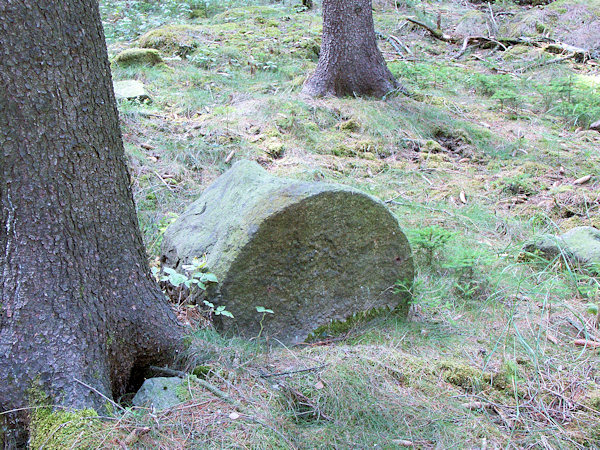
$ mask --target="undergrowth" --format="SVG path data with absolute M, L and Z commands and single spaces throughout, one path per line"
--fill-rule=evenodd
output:
M 300 12 L 293 4 L 233 0 L 225 2 L 104 0 L 101 5 L 111 55 L 142 44 L 157 47 L 167 66 L 112 67 L 115 80 L 134 78 L 146 84 L 152 103 L 122 102 L 119 107 L 140 223 L 151 258 L 158 258 L 163 230 L 205 187 L 239 158 L 253 158 L 274 173 L 306 180 L 348 183 L 383 200 L 398 218 L 411 243 L 418 272 L 413 286 L 396 286 L 411 291 L 413 299 L 409 321 L 392 314 L 367 317 L 302 346 L 287 349 L 269 346 L 261 338 L 250 341 L 218 334 L 205 319 L 197 321 L 179 366 L 229 393 L 241 409 L 195 385 L 187 402 L 160 413 L 129 407 L 109 419 L 91 419 L 96 425 L 76 428 L 100 447 L 158 448 L 239 447 L 274 448 L 400 448 L 407 445 L 422 448 L 594 448 L 600 445 L 598 350 L 574 346 L 575 339 L 598 340 L 598 276 L 559 257 L 551 261 L 523 252 L 523 244 L 536 234 L 557 234 L 579 225 L 599 225 L 598 171 L 600 134 L 585 129 L 600 117 L 598 66 L 570 61 L 533 67 L 549 58 L 526 48 L 469 50 L 457 59 L 459 48 L 435 40 L 403 19 L 409 15 L 435 25 L 439 12 L 443 29 L 450 30 L 469 18 L 490 14 L 464 2 L 410 0 L 375 4 L 375 23 L 382 36 L 394 36 L 412 51 L 399 53 L 386 39 L 378 41 L 391 70 L 413 94 L 413 98 L 391 96 L 384 101 L 354 98 L 307 100 L 297 95 L 307 75 L 315 66 L 320 48 L 320 10 Z M 509 21 L 528 11 L 510 2 L 491 2 L 497 19 Z M 573 182 L 587 174 L 593 176 L 582 185 Z M 150 31 L 153 40 L 139 38 Z

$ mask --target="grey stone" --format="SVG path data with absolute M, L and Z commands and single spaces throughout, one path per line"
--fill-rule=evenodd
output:
M 600 132 L 600 121 L 599 121 L 592 123 L 590 126 L 590 130 L 596 131 Z
M 153 49 L 131 48 L 119 53 L 114 59 L 114 63 L 125 67 L 135 65 L 147 65 L 151 66 L 165 64 L 158 50 Z
M 236 318 L 223 318 L 220 325 L 225 330 L 236 331 L 245 337 L 256 337 L 259 332 L 261 315 L 255 309 L 259 305 L 275 311 L 264 318 L 264 333 L 285 343 L 296 343 L 304 340 L 316 329 L 335 321 L 344 321 L 357 314 L 375 309 L 396 309 L 401 313 L 407 313 L 409 294 L 394 294 L 393 284 L 399 280 L 410 288 L 414 274 L 410 247 L 395 218 L 382 202 L 357 190 L 345 186 L 323 183 L 305 182 L 272 176 L 254 162 L 240 161 L 211 185 L 165 232 L 161 257 L 165 266 L 177 269 L 194 258 L 206 255 L 207 268 L 218 277 L 219 284 L 208 293 L 214 304 L 224 305 Z
M 143 384 L 134 397 L 132 401 L 133 405 L 143 407 L 152 407 L 156 410 L 168 409 L 183 402 L 179 397 L 177 392 L 184 382 L 184 380 L 178 377 L 156 377 L 145 380 Z
M 553 259 L 562 254 L 569 259 L 578 263 L 591 266 L 596 271 L 600 270 L 600 230 L 589 226 L 583 226 L 574 228 L 559 236 L 547 235 L 540 236 L 531 242 L 526 244 L 524 249 L 529 252 L 537 251 L 549 259 Z
M 151 99 L 147 93 L 143 83 L 139 81 L 135 80 L 125 80 L 121 81 L 114 81 L 113 84 L 116 100 L 138 100 L 142 101 Z

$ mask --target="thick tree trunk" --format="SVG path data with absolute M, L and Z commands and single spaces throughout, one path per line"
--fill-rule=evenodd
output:
M 32 390 L 45 394 L 53 404 L 76 408 L 102 408 L 107 401 L 83 383 L 113 399 L 124 393 L 137 369 L 166 362 L 175 355 L 182 329 L 150 274 L 137 220 L 123 148 L 97 0 L 1 0 L 0 5 L 0 275 L 0 412 L 28 407 Z M 21 412 L 10 418 L 21 426 L 27 423 L 27 415 Z
M 323 0 L 323 33 L 320 57 L 316 70 L 303 86 L 303 93 L 312 96 L 333 96 L 360 95 L 381 97 L 398 87 L 398 84 L 386 65 L 382 55 L 377 46 L 372 13 L 372 0 Z

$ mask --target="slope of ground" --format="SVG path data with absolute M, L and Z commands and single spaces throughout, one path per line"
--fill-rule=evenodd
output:
M 273 172 L 308 180 L 324 180 L 353 185 L 386 201 L 409 236 L 419 268 L 409 322 L 391 315 L 319 336 L 316 342 L 288 350 L 270 346 L 261 339 L 249 342 L 219 336 L 189 309 L 180 313 L 195 326 L 185 368 L 228 393 L 235 405 L 209 392 L 191 378 L 185 403 L 164 413 L 128 408 L 70 438 L 72 446 L 84 439 L 100 447 L 156 448 L 245 447 L 270 448 L 415 448 L 580 448 L 600 446 L 600 379 L 598 350 L 574 346 L 574 339 L 599 340 L 597 317 L 589 313 L 600 300 L 600 280 L 562 260 L 547 262 L 522 253 L 523 242 L 540 233 L 557 233 L 579 225 L 599 225 L 600 134 L 586 129 L 600 118 L 600 74 L 596 62 L 555 61 L 544 49 L 523 45 L 501 48 L 462 47 L 434 39 L 424 28 L 406 21 L 407 16 L 435 28 L 438 20 L 444 32 L 457 36 L 509 34 L 513 36 L 550 36 L 563 41 L 580 14 L 591 14 L 572 44 L 595 49 L 598 33 L 582 30 L 595 24 L 600 9 L 596 2 L 560 1 L 537 9 L 506 3 L 472 5 L 464 1 L 397 0 L 375 2 L 375 19 L 381 47 L 392 71 L 414 95 L 411 99 L 392 93 L 383 100 L 345 98 L 308 100 L 299 97 L 300 87 L 319 56 L 320 10 L 304 11 L 295 4 L 247 2 L 154 2 L 105 0 L 102 5 L 110 53 L 137 46 L 157 48 L 167 66 L 114 68 L 113 78 L 143 80 L 153 100 L 149 103 L 120 103 L 123 133 L 131 164 L 135 197 L 149 252 L 156 258 L 164 226 L 237 158 L 253 158 Z

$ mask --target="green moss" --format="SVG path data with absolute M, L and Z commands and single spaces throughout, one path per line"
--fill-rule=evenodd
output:
M 560 13 L 563 14 L 567 12 L 567 8 L 576 5 L 582 5 L 587 7 L 592 13 L 598 17 L 600 17 L 600 0 L 556 0 L 549 4 L 545 9 L 551 10 L 555 10 Z
M 343 122 L 341 122 L 339 126 L 340 130 L 352 132 L 356 132 L 361 130 L 361 126 L 360 122 L 356 119 L 352 118 Z
M 375 154 L 379 153 L 377 143 L 372 140 L 366 139 L 356 141 L 344 142 L 341 141 L 332 148 L 332 154 L 338 156 L 357 156 L 364 159 L 375 159 Z
M 165 63 L 164 62 L 158 50 L 149 48 L 131 48 L 121 52 L 115 57 L 114 62 L 116 64 L 125 67 L 135 65 L 149 65 L 151 66 Z
M 379 317 L 390 312 L 390 309 L 386 307 L 382 307 L 356 313 L 352 315 L 343 321 L 336 320 L 315 329 L 307 339 L 307 341 L 321 339 L 328 336 L 338 336 L 347 332 L 358 324 L 366 322 L 369 320 Z M 401 311 L 398 312 L 402 315 Z
M 443 151 L 443 147 L 437 141 L 431 140 L 427 140 L 424 145 L 425 151 L 431 153 L 442 153 Z
M 191 392 L 193 389 L 197 389 L 199 385 L 198 380 L 199 378 L 194 374 L 189 375 L 186 379 L 182 380 L 182 383 L 175 387 L 175 392 L 177 397 L 181 402 L 185 402 L 191 400 L 192 396 Z
M 600 410 L 600 390 L 594 390 L 589 393 L 589 394 L 587 399 L 585 403 L 589 407 L 598 411 Z
M 545 188 L 545 185 L 527 173 L 523 173 L 519 170 L 518 172 L 500 179 L 493 183 L 494 187 L 499 187 L 506 193 L 515 195 L 519 194 L 528 195 L 533 195 Z
M 194 8 L 190 10 L 189 17 L 191 19 L 207 18 L 208 14 L 207 9 L 206 7 L 202 8 Z
M 190 54 L 198 47 L 199 43 L 198 38 L 202 33 L 200 28 L 188 25 L 169 25 L 152 30 L 141 36 L 138 41 L 140 47 L 161 50 L 166 53 L 178 55 L 184 57 Z
M 192 374 L 200 379 L 204 379 L 208 378 L 209 375 L 212 370 L 212 367 L 207 365 L 200 365 L 198 366 L 197 366 L 193 369 Z
M 435 368 L 446 382 L 465 389 L 478 389 L 485 385 L 489 385 L 499 390 L 506 390 L 509 386 L 508 379 L 504 373 L 493 374 L 488 372 L 483 371 L 458 361 L 449 359 L 440 361 Z
M 280 9 L 267 6 L 247 6 L 243 8 L 232 8 L 227 11 L 217 15 L 213 18 L 214 22 L 220 23 L 244 21 L 250 19 L 254 19 L 256 23 L 263 24 L 267 23 L 266 18 L 278 16 L 285 12 Z
M 285 151 L 285 144 L 278 140 L 273 138 L 266 142 L 266 148 L 265 150 L 267 154 L 273 158 L 277 159 L 282 157 Z
M 440 371 L 441 377 L 447 382 L 456 386 L 461 387 L 466 389 L 476 387 L 481 385 L 482 381 L 484 381 L 484 373 L 481 371 L 458 361 L 450 360 L 446 360 L 439 362 L 436 368 Z
M 32 417 L 30 428 L 30 448 L 43 448 L 49 450 L 54 449 L 77 448 L 93 448 L 98 439 L 93 434 L 99 431 L 101 427 L 96 411 L 89 409 L 74 411 L 65 411 L 63 410 L 53 411 L 49 408 L 41 408 L 36 410 Z

